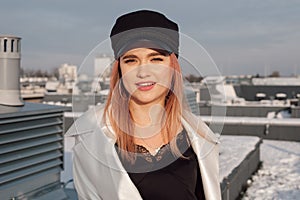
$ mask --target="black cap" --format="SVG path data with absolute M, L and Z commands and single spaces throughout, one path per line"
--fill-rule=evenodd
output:
M 115 58 L 118 58 L 127 51 L 134 48 L 140 47 L 155 48 L 159 48 L 167 51 L 171 53 L 173 52 L 178 55 L 179 44 L 179 40 L 178 25 L 174 22 L 170 20 L 162 14 L 154 11 L 146 10 L 140 10 L 123 15 L 119 17 L 113 27 L 110 35 L 112 48 L 114 52 Z

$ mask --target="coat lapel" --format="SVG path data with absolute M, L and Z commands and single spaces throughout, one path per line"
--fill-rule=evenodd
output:
M 218 140 L 215 136 L 201 119 L 200 119 L 195 116 L 190 115 L 186 120 L 182 117 L 182 123 L 185 128 L 186 129 L 190 139 L 192 147 L 197 156 L 201 174 L 204 190 L 205 196 L 207 200 L 216 200 L 221 199 L 221 195 L 219 179 L 219 153 Z M 188 120 L 189 122 L 197 120 L 197 131 L 193 128 L 191 126 L 187 121 Z

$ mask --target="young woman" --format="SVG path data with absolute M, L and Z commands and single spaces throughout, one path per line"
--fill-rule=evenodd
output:
M 74 123 L 66 135 L 76 136 L 76 144 L 74 148 L 73 171 L 75 186 L 80 199 L 187 199 L 221 199 L 220 191 L 218 165 L 218 140 L 208 127 L 197 117 L 190 112 L 184 98 L 182 76 L 181 71 L 177 58 L 179 54 L 179 36 L 177 24 L 173 22 L 158 12 L 142 10 L 126 14 L 118 18 L 111 32 L 111 41 L 115 59 L 111 75 L 110 92 L 105 107 L 100 106 L 88 111 Z

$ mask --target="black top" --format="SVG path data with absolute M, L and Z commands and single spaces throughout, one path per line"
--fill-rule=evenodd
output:
M 177 146 L 185 158 L 179 158 L 172 154 L 169 143 L 161 147 L 155 156 L 151 155 L 147 149 L 140 145 L 136 145 L 137 158 L 134 164 L 130 164 L 126 159 L 122 159 L 119 151 L 117 151 L 124 167 L 127 171 L 132 181 L 135 185 L 144 200 L 158 200 L 162 199 L 167 200 L 190 200 L 205 199 L 202 182 L 200 171 L 196 155 L 189 143 L 185 129 L 177 135 Z

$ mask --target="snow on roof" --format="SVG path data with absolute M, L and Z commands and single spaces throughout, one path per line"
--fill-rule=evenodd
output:
M 239 166 L 240 164 L 251 151 L 255 149 L 255 145 L 259 142 L 260 138 L 259 137 L 251 136 L 231 136 L 225 135 L 227 136 L 221 136 L 220 141 L 221 142 L 220 147 L 220 183 L 225 177 L 229 176 L 233 169 Z
M 261 159 L 263 163 L 262 167 L 252 178 L 252 180 L 249 180 L 249 186 L 242 200 L 257 199 L 299 199 L 300 193 L 300 185 L 299 187 L 300 179 L 300 152 L 300 142 L 282 141 L 268 140 L 264 140 L 260 147 Z

